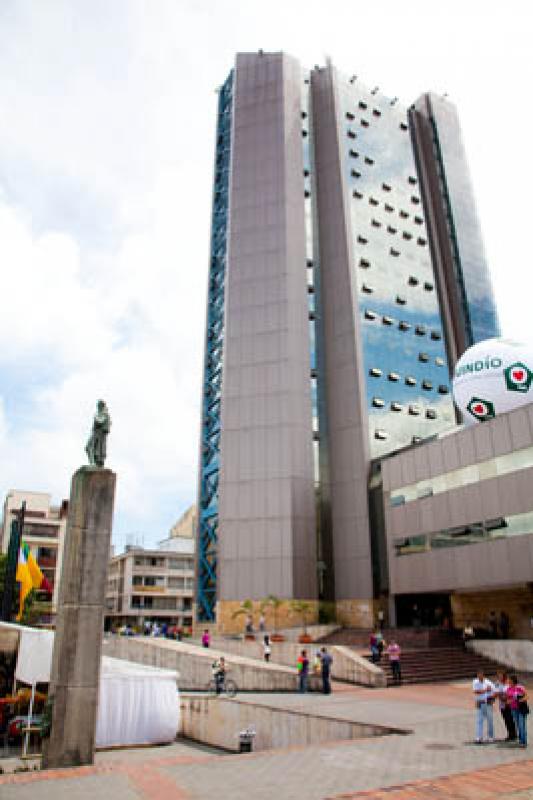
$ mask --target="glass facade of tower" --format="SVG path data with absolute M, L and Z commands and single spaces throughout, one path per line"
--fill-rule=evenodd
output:
M 451 426 L 455 422 L 440 312 L 410 136 L 406 109 L 381 95 L 370 93 L 360 84 L 338 79 L 344 130 L 344 172 L 350 193 L 351 219 L 369 422 L 370 453 L 372 457 L 380 456 Z

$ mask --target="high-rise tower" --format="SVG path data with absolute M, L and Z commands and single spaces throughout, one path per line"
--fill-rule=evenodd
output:
M 455 109 L 449 102 L 425 94 L 411 110 L 339 74 L 332 65 L 307 72 L 289 55 L 239 54 L 233 71 L 220 91 L 216 157 L 204 380 L 200 478 L 197 617 L 202 623 L 216 619 L 226 630 L 238 602 L 268 596 L 334 600 L 344 622 L 371 625 L 374 600 L 383 589 L 376 577 L 376 544 L 372 542 L 368 497 L 371 460 L 453 425 L 455 418 L 449 391 L 449 375 L 455 361 L 468 344 L 499 332 Z

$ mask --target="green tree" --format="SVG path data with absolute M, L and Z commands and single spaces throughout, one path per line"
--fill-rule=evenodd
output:
M 270 593 L 267 598 L 262 602 L 261 607 L 267 608 L 271 607 L 273 611 L 274 623 L 274 632 L 277 633 L 278 629 L 278 614 L 281 607 L 285 601 L 276 596 Z
M 312 605 L 308 601 L 300 600 L 292 600 L 290 604 L 291 613 L 292 612 L 299 616 L 303 624 L 303 634 L 307 636 L 307 622 L 308 616 L 312 609 Z
M 232 619 L 235 619 L 240 616 L 245 615 L 253 619 L 253 602 L 249 599 L 245 599 L 247 600 L 242 601 L 240 605 L 232 614 Z

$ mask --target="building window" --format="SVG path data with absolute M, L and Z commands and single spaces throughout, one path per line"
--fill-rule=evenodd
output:
M 377 316 L 378 315 L 374 312 L 370 310 L 365 310 L 365 319 L 370 320 L 375 320 Z
M 400 251 L 396 249 L 391 247 L 389 252 L 391 256 L 398 257 L 400 256 Z
M 418 196 L 414 195 L 412 196 L 411 197 L 411 202 L 414 204 L 418 204 L 420 203 L 420 199 Z
M 353 197 L 358 199 L 362 199 L 363 198 L 363 194 L 359 191 L 358 190 L 354 190 L 353 193 Z
M 425 363 L 429 361 L 429 356 L 428 354 L 424 352 L 420 352 L 418 358 L 419 361 Z
M 440 357 L 436 357 L 435 360 L 435 364 L 440 367 L 442 367 L 446 364 L 445 363 L 444 359 Z
M 429 282 L 425 282 L 424 285 L 424 289 L 427 291 L 432 291 L 434 288 L 433 284 Z
M 391 410 L 392 410 L 396 412 L 400 412 L 404 409 L 401 403 L 394 401 L 390 403 Z
M 308 133 L 308 131 L 304 129 L 302 131 L 302 135 L 303 137 L 307 137 Z
M 409 176 L 408 179 L 409 183 L 413 185 L 415 185 L 417 184 L 417 180 L 416 177 L 412 176 Z
M 358 104 L 359 108 L 365 110 L 368 108 L 367 103 L 362 100 L 360 100 Z
M 385 191 L 390 192 L 392 187 L 388 184 L 384 182 L 382 184 L 382 189 Z
M 380 398 L 376 397 L 374 397 L 372 401 L 372 405 L 377 408 L 383 408 L 384 406 L 384 400 Z
M 370 165 L 374 165 L 374 159 L 370 158 L 371 157 L 366 156 L 364 160 L 366 164 Z
M 311 194 L 309 190 L 305 190 L 304 193 L 304 197 L 306 198 L 310 198 Z
M 369 203 L 374 206 L 378 206 L 379 202 L 378 200 L 373 197 L 370 197 L 369 199 Z
M 372 226 L 379 228 L 383 225 L 382 224 L 379 220 L 375 219 L 372 219 L 371 222 Z
M 346 118 L 349 120 L 355 120 L 355 116 L 354 114 L 350 112 L 346 112 Z
M 404 239 L 408 241 L 412 239 L 412 235 L 411 233 L 407 231 L 403 231 L 402 235 Z
M 440 332 L 435 330 L 434 330 L 432 331 L 431 332 L 431 339 L 435 341 L 437 341 L 441 340 L 442 337 Z
M 387 225 L 387 232 L 394 235 L 395 234 L 397 233 L 397 229 L 394 227 L 389 225 L 388 227 Z
M 415 224 L 421 225 L 423 224 L 423 220 L 421 217 L 417 216 L 415 216 L 414 219 Z
M 370 286 L 364 283 L 363 282 L 361 289 L 363 293 L 370 294 L 374 292 L 373 287 Z
M 400 210 L 399 212 L 399 216 L 404 219 L 405 219 L 409 218 L 409 214 L 408 212 L 404 210 Z
M 366 245 L 368 243 L 368 239 L 360 235 L 358 235 L 357 238 L 357 242 L 360 244 Z
M 408 413 L 413 416 L 417 416 L 420 415 L 421 411 L 419 406 L 415 404 L 409 405 L 409 409 Z
M 416 386 L 417 382 L 415 378 L 412 376 L 407 376 L 405 379 L 405 384 L 409 386 Z
M 373 115 L 377 117 L 380 117 L 382 113 L 379 109 L 374 108 L 373 111 Z
M 347 134 L 349 138 L 354 139 L 358 136 L 357 135 L 352 129 L 348 129 Z
M 388 380 L 392 382 L 397 382 L 400 380 L 400 376 L 398 373 L 394 372 L 390 372 L 388 375 Z
M 308 177 L 310 176 L 310 172 L 309 169 L 304 169 L 303 172 L 304 177 Z
M 408 130 L 408 126 L 406 123 L 402 122 L 401 122 L 399 126 L 401 130 L 406 131 Z
M 426 334 L 426 327 L 423 325 L 417 325 L 415 328 L 415 334 L 421 336 L 427 335 Z
M 427 408 L 426 411 L 426 418 L 428 419 L 435 420 L 437 417 L 437 413 L 435 409 L 431 408 Z
M 375 439 L 381 440 L 385 440 L 389 437 L 388 436 L 387 432 L 382 429 L 376 429 L 374 435 Z
M 396 303 L 400 305 L 405 305 L 407 301 L 405 297 L 400 295 L 397 295 L 396 298 Z
M 371 368 L 369 371 L 369 375 L 373 377 L 381 377 L 382 375 L 382 370 L 378 368 Z
M 351 176 L 355 178 L 359 178 L 361 177 L 361 173 L 358 171 L 354 169 L 352 169 L 351 172 Z
M 394 212 L 394 207 L 389 204 L 385 204 L 384 206 L 385 210 L 386 211 L 390 213 Z
M 445 395 L 449 393 L 449 390 L 447 386 L 445 385 L 439 385 L 438 390 L 439 393 Z
M 364 258 L 361 258 L 359 262 L 359 266 L 362 268 L 369 268 L 371 265 L 370 261 Z
M 422 237 L 419 237 L 417 240 L 417 244 L 421 246 L 425 246 L 427 243 L 426 239 Z
M 308 268 L 312 268 L 313 266 L 313 260 L 311 259 L 307 259 L 306 264 L 306 265 Z
M 352 149 L 350 149 L 349 154 L 352 158 L 357 158 L 359 157 L 359 153 L 356 151 Z
M 385 325 L 390 326 L 394 324 L 394 319 L 389 316 L 383 316 L 382 319 L 382 323 Z
M 411 326 L 411 324 L 403 320 L 399 322 L 399 329 L 403 331 L 405 331 L 410 330 Z
M 426 379 L 422 381 L 422 386 L 423 390 L 430 391 L 433 389 L 433 385 L 431 381 L 430 381 Z
M 361 119 L 360 122 L 361 126 L 365 127 L 369 127 L 369 122 L 365 119 Z

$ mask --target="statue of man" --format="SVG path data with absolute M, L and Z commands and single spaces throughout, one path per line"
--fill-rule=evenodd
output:
M 97 403 L 97 410 L 94 417 L 92 431 L 85 449 L 91 466 L 104 467 L 106 455 L 106 441 L 111 425 L 111 421 L 105 401 L 99 400 Z

